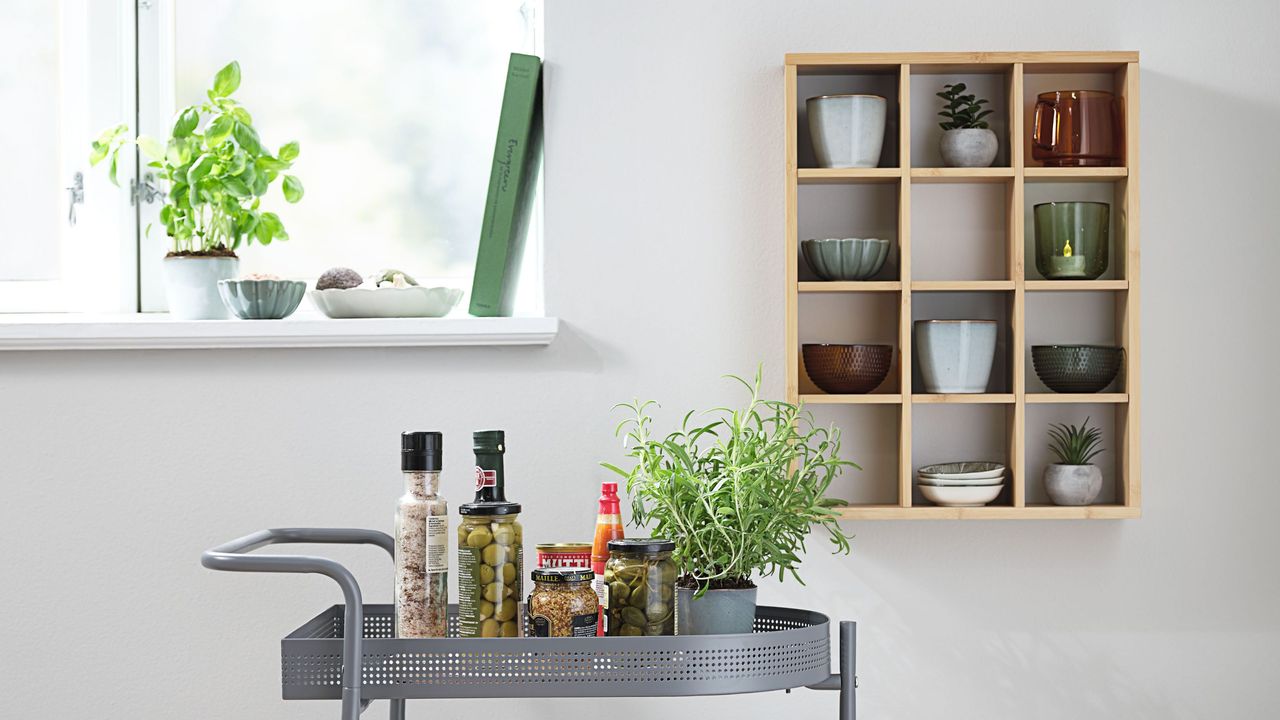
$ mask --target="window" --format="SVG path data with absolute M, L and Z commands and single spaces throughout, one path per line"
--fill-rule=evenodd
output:
M 123 121 L 142 134 L 167 138 L 175 110 L 201 100 L 213 74 L 230 60 L 239 60 L 244 78 L 235 97 L 251 111 L 266 146 L 299 140 L 302 152 L 293 169 L 307 187 L 303 202 L 289 206 L 274 186 L 262 204 L 281 215 L 291 240 L 240 248 L 241 270 L 312 280 L 330 266 L 346 265 L 363 272 L 394 266 L 424 281 L 470 287 L 509 52 L 539 52 L 540 3 L 530 0 L 382 0 L 370 4 L 328 0 L 116 0 L 8 0 L 0 11 L 0 40 L 10 49 L 10 62 L 0 64 L 0 104 L 30 107 L 28 133 L 8 133 L 0 141 L 9 165 L 34 169 L 27 175 L 6 174 L 0 185 L 6 205 L 24 209 L 0 216 L 0 311 L 164 309 L 160 265 L 169 243 L 157 219 L 163 198 L 130 206 L 134 166 L 120 167 L 119 190 L 106 182 L 104 167 L 87 167 L 88 144 L 102 128 Z M 540 312 L 541 293 L 535 282 L 521 282 L 521 311 Z M 74 174 L 81 173 L 86 188 L 74 227 L 68 223 Z M 527 268 L 538 268 L 539 238 L 530 237 Z M 84 277 L 105 267 L 117 269 L 86 287 Z M 75 303 L 56 299 L 70 284 L 79 288 Z

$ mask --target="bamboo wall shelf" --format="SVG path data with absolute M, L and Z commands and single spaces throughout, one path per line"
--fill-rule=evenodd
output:
M 858 496 L 841 513 L 848 519 L 1120 519 L 1140 517 L 1139 144 L 1139 60 L 1137 52 L 1014 52 L 1006 53 L 805 53 L 785 56 L 786 170 L 786 344 L 788 397 L 822 413 L 858 414 L 844 433 L 891 432 L 889 418 L 896 415 L 897 460 L 850 476 Z M 1122 101 L 1125 156 L 1123 167 L 1044 167 L 1032 159 L 1029 136 L 1036 93 L 1062 89 L 1112 90 Z M 985 310 L 1000 324 L 1001 340 L 989 392 L 977 395 L 923 394 L 912 350 L 912 321 L 948 315 L 982 317 Z M 1112 205 L 1111 258 L 1106 274 L 1093 281 L 1047 281 L 1034 269 L 1031 205 L 1052 200 L 1104 200 Z M 879 168 L 820 169 L 813 158 L 804 111 L 804 98 L 830 93 L 874 93 L 889 99 L 885 144 Z M 1106 453 L 1098 459 L 1106 485 L 1098 504 L 1082 507 L 1052 506 L 1041 485 L 1047 428 L 1050 422 L 1080 422 L 1088 415 L 1103 428 Z M 990 100 L 1001 150 L 992 168 L 939 168 L 936 92 L 947 82 L 965 82 Z M 801 344 L 811 342 L 894 344 L 896 365 L 880 388 L 867 395 L 827 395 L 813 385 L 803 367 Z M 1102 343 L 1124 346 L 1127 358 L 1119 378 L 1102 394 L 1057 394 L 1042 386 L 1031 367 L 1031 344 Z M 971 508 L 939 507 L 921 498 L 914 486 L 915 468 L 935 461 L 997 459 L 1009 467 L 1004 494 L 988 506 Z M 887 266 L 870 282 L 823 282 L 809 274 L 799 251 L 800 237 L 897 237 Z M 938 456 L 956 450 L 952 430 L 982 434 L 987 444 L 964 455 Z M 992 209 L 981 226 L 940 209 L 959 198 L 964 207 Z M 989 243 L 988 252 L 957 251 L 955 243 Z

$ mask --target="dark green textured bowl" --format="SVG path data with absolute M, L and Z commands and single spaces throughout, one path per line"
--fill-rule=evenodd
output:
M 1119 347 L 1092 345 L 1041 345 L 1032 347 L 1032 358 L 1035 372 L 1046 387 L 1058 393 L 1096 393 L 1106 388 L 1116 377 L 1123 365 L 1124 359 L 1124 349 Z

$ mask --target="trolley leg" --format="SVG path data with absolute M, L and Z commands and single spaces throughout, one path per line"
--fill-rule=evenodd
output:
M 405 701 L 402 699 L 392 699 L 390 702 L 390 720 L 405 720 Z
M 856 720 L 856 689 L 857 685 L 856 670 L 856 622 L 848 621 L 841 621 L 840 626 L 839 646 L 840 650 L 840 720 Z

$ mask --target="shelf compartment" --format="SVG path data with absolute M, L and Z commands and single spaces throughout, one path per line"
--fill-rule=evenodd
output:
M 908 479 L 911 496 L 910 507 L 938 507 L 925 498 L 916 483 L 916 473 L 920 467 L 940 463 L 963 461 L 994 461 L 1006 465 L 1004 485 L 998 497 L 985 507 L 1014 506 L 1017 465 L 1010 461 L 1014 454 L 1015 405 L 1011 394 L 1006 404 L 952 404 L 916 405 L 912 410 L 912 437 L 910 470 Z
M 1037 292 L 1025 296 L 1026 324 L 1024 360 L 1026 370 L 1024 388 L 1028 402 L 1053 403 L 1059 397 L 1076 396 L 1071 394 L 1060 394 L 1045 386 L 1036 372 L 1031 347 L 1039 345 L 1071 345 L 1075 344 L 1125 347 L 1125 339 L 1119 328 L 1118 318 L 1126 303 L 1124 293 Z M 1109 397 L 1126 394 L 1130 359 L 1126 357 L 1116 378 L 1100 393 L 1081 393 L 1078 397 L 1091 398 Z M 1031 400 L 1032 396 L 1050 398 L 1045 400 Z
M 901 406 L 883 403 L 870 404 L 820 404 L 806 408 L 813 415 L 815 426 L 824 427 L 833 426 L 841 431 L 841 458 L 856 462 L 861 469 L 847 468 L 832 480 L 828 494 L 858 505 L 898 504 L 899 498 L 899 454 Z M 880 396 L 865 395 L 861 396 L 824 396 L 828 398 L 858 397 L 863 398 L 894 398 L 888 395 Z
M 899 396 L 898 400 L 885 402 L 900 403 L 901 389 L 900 381 L 903 364 L 898 340 L 900 297 L 894 293 L 807 293 L 799 296 L 799 315 L 797 359 L 799 393 L 803 396 L 848 397 Z M 889 373 L 881 384 L 870 393 L 860 395 L 826 394 L 813 383 L 804 362 L 803 345 L 813 343 L 890 345 L 893 350 Z M 874 403 L 874 399 L 861 402 Z
M 1092 175 L 1096 178 L 1123 178 L 1128 164 L 1128 154 L 1132 151 L 1124 141 L 1128 129 L 1122 126 L 1119 144 L 1123 155 L 1115 167 L 1046 167 L 1034 158 L 1031 141 L 1034 124 L 1034 111 L 1038 94 L 1052 91 L 1085 90 L 1105 91 L 1113 94 L 1120 103 L 1120 112 L 1123 125 L 1136 121 L 1136 116 L 1125 105 L 1127 74 L 1127 64 L 1121 63 L 1083 64 L 1027 63 L 1023 69 L 1022 108 L 1024 129 L 1022 141 L 1025 167 L 1024 175 L 1029 181 L 1041 170 L 1052 171 L 1043 177 L 1053 177 L 1053 173 L 1064 171 L 1077 171 L 1064 173 L 1061 177 L 1070 178 Z
M 1127 405 L 1101 402 L 1095 396 L 1091 401 L 1076 404 L 1048 403 L 1029 405 L 1026 412 L 1026 505 L 1053 508 L 1043 482 L 1044 467 L 1058 461 L 1048 448 L 1049 437 L 1048 432 L 1051 424 L 1081 425 L 1088 418 L 1089 426 L 1100 429 L 1102 453 L 1090 462 L 1101 470 L 1103 479 L 1101 492 L 1097 499 L 1097 505 L 1124 505 L 1120 437 Z
M 1126 291 L 1130 288 L 1127 280 L 1095 280 L 1091 281 L 1085 280 L 1026 280 L 1024 286 L 1027 291 L 1039 292 L 1043 291 L 1052 292 L 1109 291 Z
M 839 238 L 882 238 L 890 241 L 889 251 L 882 267 L 870 279 L 853 283 L 880 282 L 896 282 L 900 276 L 901 254 L 899 236 L 899 205 L 901 185 L 872 184 L 868 185 L 819 185 L 798 187 L 797 204 L 800 215 L 797 225 L 797 280 L 802 283 L 813 282 L 827 285 L 813 271 L 803 253 L 803 242 L 808 239 Z
M 802 293 L 832 293 L 855 292 L 899 292 L 902 288 L 902 284 L 896 281 L 803 281 L 798 283 L 798 291 Z
M 901 66 L 896 65 L 864 66 L 835 70 L 829 73 L 818 74 L 798 73 L 794 98 L 797 135 L 797 167 L 801 169 L 819 169 L 811 137 L 807 112 L 807 99 L 817 96 L 851 94 L 869 94 L 883 97 L 886 101 L 886 111 L 884 139 L 877 167 L 868 169 L 897 169 L 900 164 L 900 131 L 903 99 L 900 94 Z M 895 177 L 901 177 L 901 172 L 895 170 Z
M 965 84 L 964 94 L 972 94 L 989 101 L 981 107 L 992 112 L 983 119 L 998 140 L 997 152 L 990 168 L 956 168 L 962 170 L 1007 170 L 1012 178 L 1012 144 L 1010 140 L 1017 115 L 1012 104 L 1016 102 L 1014 85 L 1015 65 L 995 63 L 979 66 L 960 64 L 911 64 L 910 68 L 910 159 L 912 168 L 928 169 L 946 169 L 939 146 L 944 133 L 939 124 L 943 121 L 939 114 L 945 102 L 934 93 L 943 91 L 945 84 Z M 975 173 L 972 177 L 981 177 L 983 173 Z
M 1096 403 L 1129 403 L 1129 397 L 1127 393 L 1053 393 L 1026 393 L 1025 402 L 1033 404 L 1068 404 L 1075 403 L 1079 404 Z
M 1025 239 L 1023 257 L 1025 281 L 1029 283 L 1042 281 L 1055 282 L 1060 285 L 1118 281 L 1126 280 L 1128 232 L 1125 221 L 1125 201 L 1127 182 L 1122 179 L 1118 182 L 1045 182 L 1025 185 L 1022 218 Z M 1097 280 L 1048 280 L 1041 275 L 1036 265 L 1036 244 L 1037 230 L 1035 222 L 1034 209 L 1036 205 L 1051 202 L 1072 202 L 1077 201 L 1106 203 L 1109 207 L 1109 240 L 1107 268 Z
M 1057 167 L 1029 166 L 1023 170 L 1026 182 L 1104 182 L 1124 179 L 1128 177 L 1128 169 L 1124 167 Z
M 1014 170 L 1008 167 L 966 168 L 950 168 L 916 167 L 910 170 L 911 182 L 916 183 L 1000 183 L 1010 181 L 1014 176 Z
M 1013 325 L 1018 301 L 1017 294 L 1011 290 L 992 292 L 987 291 L 977 292 L 961 291 L 912 293 L 910 297 L 911 322 L 904 329 L 914 340 L 915 322 L 927 320 L 952 320 L 971 319 L 995 321 L 997 325 L 996 348 L 986 393 L 995 395 L 1015 393 L 1016 389 L 1014 378 L 1016 372 L 1015 349 L 1019 349 Z M 912 342 L 911 388 L 918 395 L 926 395 L 917 344 Z M 977 395 L 956 395 L 973 398 Z M 969 400 L 969 405 L 978 401 Z
M 911 276 L 913 281 L 930 282 L 955 281 L 1008 281 L 1007 286 L 958 286 L 953 289 L 1013 289 L 1014 270 L 1010 267 L 1013 256 L 1009 218 L 1012 201 L 1012 184 L 977 183 L 973 184 L 927 184 L 910 187 L 911 222 L 910 226 Z
M 897 183 L 902 177 L 902 171 L 897 168 L 798 168 L 797 173 L 797 180 L 800 185 L 821 184 L 893 183 Z
M 807 393 L 800 395 L 800 399 L 803 403 L 811 405 L 838 405 L 847 404 L 851 405 L 872 404 L 902 404 L 902 398 L 901 394 L 878 394 L 874 393 L 862 394 L 841 394 Z
M 1011 404 L 1015 402 L 1015 395 L 1011 393 L 974 393 L 970 394 L 916 393 L 911 396 L 911 403 L 916 404 Z

